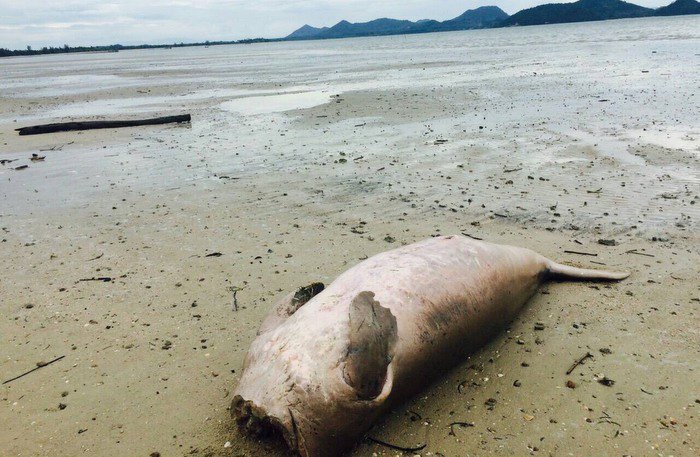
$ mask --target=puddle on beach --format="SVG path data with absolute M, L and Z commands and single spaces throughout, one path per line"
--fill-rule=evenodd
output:
M 292 86 L 282 90 L 260 89 L 256 90 L 240 89 L 213 89 L 196 91 L 176 96 L 166 95 L 100 99 L 60 106 L 36 114 L 17 117 L 0 118 L 0 121 L 10 121 L 14 119 L 25 121 L 34 121 L 42 119 L 57 119 L 83 117 L 116 116 L 138 113 L 148 113 L 183 107 L 186 103 L 190 105 L 196 103 L 230 99 L 221 105 L 224 110 L 247 115 L 281 112 L 297 109 L 309 108 L 329 102 L 331 95 L 326 91 L 309 91 L 307 87 L 299 86 Z M 305 89 L 308 91 L 297 93 L 289 93 Z
M 630 130 L 628 133 L 629 136 L 639 142 L 652 144 L 671 149 L 681 149 L 689 151 L 698 151 L 698 146 L 696 142 L 696 135 L 693 131 L 681 128 L 666 128 L 662 130 L 646 130 L 642 129 Z
M 331 93 L 324 91 L 314 91 L 290 94 L 281 94 L 275 95 L 240 98 L 222 103 L 220 106 L 223 110 L 238 113 L 244 115 L 254 115 L 274 113 L 315 107 L 330 102 L 331 98 Z
M 629 143 L 623 139 L 617 137 L 611 133 L 607 133 L 603 131 L 594 133 L 579 129 L 559 126 L 554 130 L 559 134 L 572 139 L 581 145 L 593 147 L 603 156 L 616 160 L 622 164 L 644 166 L 645 162 L 643 158 L 638 157 L 629 152 Z
M 102 99 L 64 106 L 44 113 L 49 117 L 60 117 L 93 116 L 125 114 L 135 112 L 147 112 L 179 105 L 183 102 L 194 103 L 214 99 L 224 99 L 234 97 L 252 97 L 256 98 L 268 94 L 276 94 L 280 91 L 265 90 L 227 89 L 202 90 L 175 96 L 148 96 L 124 98 Z

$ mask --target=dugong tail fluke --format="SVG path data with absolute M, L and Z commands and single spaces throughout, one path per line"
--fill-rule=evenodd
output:
M 563 279 L 584 280 L 618 281 L 625 279 L 631 275 L 627 272 L 616 272 L 601 270 L 584 269 L 561 264 L 548 260 L 548 268 L 550 276 L 555 279 L 559 278 Z

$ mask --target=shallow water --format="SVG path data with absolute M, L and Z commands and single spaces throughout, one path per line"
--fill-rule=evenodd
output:
M 289 94 L 265 95 L 260 96 L 242 97 L 222 103 L 220 107 L 224 110 L 246 115 L 255 115 L 282 112 L 310 108 L 327 103 L 331 100 L 330 94 L 325 91 L 314 91 Z

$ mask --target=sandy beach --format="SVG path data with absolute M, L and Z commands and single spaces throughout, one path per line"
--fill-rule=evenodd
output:
M 493 242 L 524 246 L 571 265 L 632 271 L 631 278 L 618 284 L 549 283 L 496 339 L 372 429 L 371 437 L 405 447 L 427 445 L 417 456 L 540 455 L 697 455 L 700 450 L 700 281 L 700 115 L 700 17 L 687 16 L 406 36 L 0 59 L 0 269 L 0 371 L 2 382 L 64 355 L 62 359 L 2 386 L 0 397 L 0 456 L 130 455 L 287 456 L 281 444 L 242 437 L 228 411 L 247 348 L 276 297 L 313 281 L 328 282 L 367 256 L 432 236 L 460 233 Z M 192 124 L 19 137 L 13 129 L 32 124 L 79 119 L 116 119 L 192 113 Z M 351 456 L 402 454 L 366 440 Z M 571 364 L 589 352 L 593 355 L 567 376 Z

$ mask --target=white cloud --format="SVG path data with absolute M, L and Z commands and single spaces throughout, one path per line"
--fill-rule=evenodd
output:
M 280 0 L 87 0 L 0 0 L 0 47 L 11 48 L 71 45 L 161 43 L 215 40 L 230 40 L 253 37 L 282 37 L 306 23 L 318 26 L 334 24 L 343 19 L 357 22 L 383 17 L 392 17 L 416 20 L 426 18 L 442 20 L 457 16 L 465 10 L 479 6 L 497 4 L 511 14 L 523 8 L 554 0 Z M 672 0 L 636 0 L 637 5 L 655 7 L 668 3 Z

